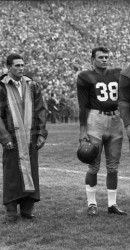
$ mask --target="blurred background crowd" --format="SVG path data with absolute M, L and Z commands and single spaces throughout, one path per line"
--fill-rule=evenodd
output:
M 5 63 L 6 56 L 11 52 L 17 52 L 23 55 L 26 66 L 26 75 L 32 77 L 34 81 L 39 82 L 48 111 L 48 120 L 54 123 L 57 121 L 63 122 L 74 121 L 78 121 L 78 106 L 76 94 L 76 79 L 78 74 L 81 70 L 91 68 L 90 58 L 91 51 L 94 46 L 104 45 L 110 49 L 112 59 L 110 63 L 110 67 L 125 67 L 130 61 L 130 4 L 129 0 L 64 0 L 46 0 L 29 1 L 25 0 L 5 1 L 0 1 L 0 74 L 6 73 L 7 69 Z

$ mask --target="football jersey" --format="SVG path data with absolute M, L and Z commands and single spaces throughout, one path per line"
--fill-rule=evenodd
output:
M 84 115 L 85 109 L 94 109 L 108 112 L 111 111 L 117 110 L 118 106 L 118 92 L 119 78 L 121 70 L 120 68 L 116 68 L 114 69 L 108 69 L 105 75 L 101 75 L 99 74 L 94 70 L 89 70 L 83 71 L 78 75 L 77 82 L 77 92 L 80 111 L 82 113 L 82 117 Z
M 130 125 L 130 65 L 128 65 L 121 73 L 119 83 L 119 106 L 121 118 L 122 118 L 124 123 L 125 127 L 129 125 Z

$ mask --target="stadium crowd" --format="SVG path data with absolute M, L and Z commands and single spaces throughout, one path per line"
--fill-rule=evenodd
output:
M 1 74 L 6 72 L 5 61 L 6 56 L 11 52 L 17 52 L 23 55 L 28 71 L 25 73 L 36 81 L 40 83 L 44 96 L 47 100 L 51 98 L 51 94 L 54 94 L 56 101 L 57 99 L 59 104 L 61 97 L 64 92 L 67 98 L 72 100 L 76 98 L 76 80 L 78 72 L 84 69 L 90 67 L 90 58 L 91 50 L 94 46 L 101 45 L 107 46 L 111 50 L 112 62 L 112 67 L 119 67 L 124 68 L 130 61 L 130 3 L 126 0 L 122 1 L 110 0 L 66 0 L 62 1 L 54 0 L 44 1 L 46 0 L 36 1 L 0 1 L 0 72 Z

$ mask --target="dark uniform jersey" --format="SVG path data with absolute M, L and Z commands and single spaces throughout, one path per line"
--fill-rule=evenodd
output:
M 123 120 L 125 127 L 129 125 L 130 125 L 130 65 L 129 65 L 124 69 L 123 70 L 120 75 L 119 86 L 119 104 L 120 114 Z
M 80 113 L 80 122 L 84 124 L 86 119 L 86 113 L 88 109 L 94 109 L 108 112 L 111 111 L 117 110 L 118 106 L 118 90 L 119 78 L 121 70 L 121 69 L 117 68 L 115 69 L 108 69 L 105 75 L 101 75 L 96 72 L 95 70 L 91 70 L 83 71 L 78 75 L 77 84 L 77 92 L 79 105 Z

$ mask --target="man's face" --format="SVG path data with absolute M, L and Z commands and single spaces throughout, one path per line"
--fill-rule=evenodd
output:
M 22 59 L 14 59 L 12 64 L 9 68 L 9 71 L 13 79 L 14 77 L 14 79 L 17 78 L 21 78 L 23 76 L 24 68 L 24 63 Z
M 102 69 L 106 69 L 108 65 L 109 54 L 107 53 L 105 53 L 101 51 L 97 51 L 94 59 L 93 60 L 93 65 L 97 68 Z

